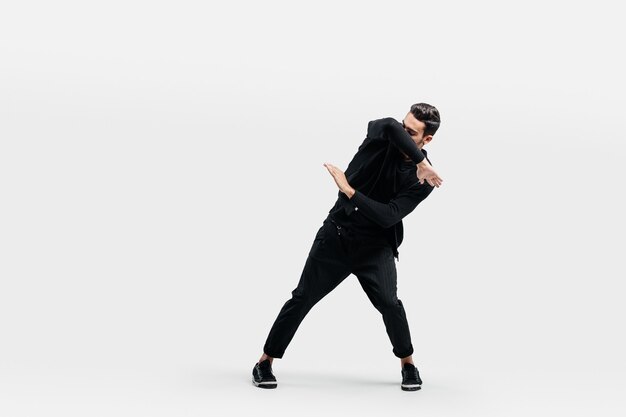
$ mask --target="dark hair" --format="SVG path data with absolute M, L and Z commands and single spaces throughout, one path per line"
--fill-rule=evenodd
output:
M 411 106 L 410 111 L 414 117 L 418 120 L 426 124 L 424 136 L 429 135 L 434 135 L 438 129 L 440 125 L 440 115 L 438 110 L 433 106 L 426 103 L 416 103 Z

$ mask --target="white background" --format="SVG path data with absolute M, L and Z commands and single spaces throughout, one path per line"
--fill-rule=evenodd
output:
M 0 8 L 0 410 L 2 416 L 88 416 L 321 415 L 418 413 L 425 415 L 625 415 L 626 364 L 624 330 L 624 191 L 625 31 L 614 1 L 548 1 L 226 2 L 102 1 L 5 1 Z M 262 391 L 251 384 L 251 373 L 274 318 L 295 287 L 314 236 L 338 192 L 322 164 L 329 161 L 344 169 L 364 138 L 368 120 L 390 116 L 401 120 L 414 102 L 432 103 L 441 111 L 442 126 L 426 150 L 445 183 L 407 218 L 398 267 L 398 293 L 406 308 L 424 388 L 415 394 L 400 391 L 400 368 L 379 316 L 352 275 L 314 308 L 304 320 L 284 357 L 273 362 L 280 388 Z

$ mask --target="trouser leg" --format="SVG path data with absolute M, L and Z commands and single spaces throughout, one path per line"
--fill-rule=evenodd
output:
M 306 315 L 315 304 L 344 280 L 350 273 L 349 268 L 344 260 L 345 256 L 339 238 L 331 229 L 330 225 L 325 224 L 320 228 L 307 258 L 297 286 L 292 292 L 292 297 L 286 301 L 274 322 L 267 337 L 263 350 L 268 355 L 275 358 L 281 358 L 295 334 L 298 327 Z
M 369 247 L 363 245 L 359 251 L 359 261 L 352 272 L 356 275 L 361 286 L 376 309 L 381 313 L 387 333 L 393 347 L 392 351 L 396 357 L 402 358 L 413 354 L 413 349 L 409 327 L 405 311 L 401 300 L 397 298 L 397 271 L 391 247 L 381 245 Z

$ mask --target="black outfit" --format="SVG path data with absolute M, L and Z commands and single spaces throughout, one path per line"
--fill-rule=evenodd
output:
M 298 285 L 292 292 L 292 296 L 283 306 L 270 331 L 264 346 L 264 353 L 272 357 L 281 358 L 302 320 L 314 305 L 352 273 L 356 276 L 371 302 L 382 315 L 387 333 L 393 346 L 393 354 L 400 358 L 411 355 L 413 351 L 408 324 L 402 302 L 397 298 L 396 291 L 397 274 L 394 257 L 399 260 L 398 248 L 403 239 L 402 219 L 433 191 L 433 187 L 426 182 L 420 184 L 417 178 L 416 165 L 426 157 L 426 151 L 418 148 L 399 122 L 389 117 L 369 122 L 366 137 L 345 172 L 348 182 L 357 192 L 350 198 L 340 191 L 338 198 L 316 235 L 304 266 Z

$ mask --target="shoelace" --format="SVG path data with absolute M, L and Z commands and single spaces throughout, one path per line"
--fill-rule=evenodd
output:
M 272 376 L 272 372 L 271 365 L 265 365 L 259 364 L 258 368 L 260 373 L 262 377 L 267 377 Z

